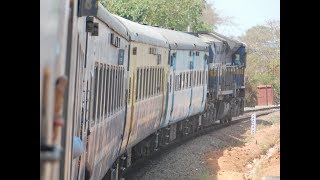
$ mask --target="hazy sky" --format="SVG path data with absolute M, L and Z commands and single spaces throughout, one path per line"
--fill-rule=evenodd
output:
M 264 24 L 266 20 L 280 20 L 280 0 L 207 0 L 208 3 L 213 4 L 213 7 L 215 7 L 218 14 L 225 16 L 233 17 L 232 20 L 235 24 L 235 26 L 231 26 L 225 25 L 218 26 L 217 32 L 229 36 L 229 35 L 238 36 L 242 35 L 247 30 L 253 26 L 260 24 Z

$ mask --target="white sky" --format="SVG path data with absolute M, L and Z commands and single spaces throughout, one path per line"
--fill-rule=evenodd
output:
M 218 14 L 224 16 L 232 17 L 232 20 L 235 25 L 219 25 L 216 30 L 219 33 L 223 34 L 227 36 L 239 36 L 244 34 L 246 30 L 256 25 L 261 25 L 265 24 L 266 20 L 280 20 L 280 0 L 207 0 L 208 3 L 213 4 L 213 7 L 215 7 Z

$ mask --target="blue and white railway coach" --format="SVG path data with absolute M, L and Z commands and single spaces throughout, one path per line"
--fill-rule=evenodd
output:
M 170 46 L 170 55 L 168 61 L 168 77 L 166 82 L 168 86 L 166 94 L 166 104 L 165 115 L 161 124 L 162 127 L 173 124 L 181 120 L 191 117 L 204 111 L 207 91 L 207 79 L 208 67 L 207 63 L 208 51 L 208 45 L 198 38 L 186 33 L 162 28 L 152 27 L 166 38 Z
M 136 23 L 115 15 L 126 27 L 130 36 L 130 60 L 128 68 L 129 73 L 128 78 L 129 78 L 128 91 L 126 126 L 122 144 L 121 153 L 122 153 L 129 149 L 159 129 L 161 118 L 163 116 L 166 87 L 164 84 L 166 72 L 168 54 L 169 52 L 167 40 L 159 33 L 150 27 Z
M 108 170 L 119 155 L 122 138 L 122 133 L 124 130 L 126 111 L 125 106 L 125 91 L 127 84 L 128 72 L 127 74 L 129 43 L 128 41 L 129 37 L 125 27 L 115 18 L 99 3 L 96 17 L 92 17 L 86 16 L 77 18 L 77 22 L 76 35 L 78 39 L 76 46 L 75 80 L 74 85 L 75 89 L 74 94 L 69 94 L 74 96 L 73 136 L 79 137 L 86 146 L 84 151 L 79 158 L 74 158 L 72 162 L 72 179 L 84 179 L 85 175 L 93 179 L 102 179 Z

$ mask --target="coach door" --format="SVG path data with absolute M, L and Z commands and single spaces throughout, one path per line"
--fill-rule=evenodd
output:
M 80 139 L 83 145 L 87 144 L 87 132 L 88 124 L 88 98 L 89 92 L 88 94 L 89 83 L 86 79 L 85 74 L 86 74 L 85 67 L 85 48 L 79 39 L 77 47 L 77 54 L 75 74 L 75 80 L 74 85 L 75 89 L 74 94 L 74 100 L 73 123 L 73 137 L 72 135 L 73 141 L 77 141 Z M 77 154 L 72 154 L 72 179 L 84 179 L 84 171 L 85 161 L 85 157 L 83 152 L 80 156 Z M 78 155 L 79 157 L 74 157 Z M 84 152 L 86 151 L 84 148 Z

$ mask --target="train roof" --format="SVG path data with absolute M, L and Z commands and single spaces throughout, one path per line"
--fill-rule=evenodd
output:
M 221 34 L 214 32 L 199 32 L 197 33 L 193 33 L 197 36 L 203 40 L 208 43 L 215 42 L 226 42 L 230 49 L 231 54 L 238 50 L 241 46 L 247 46 L 244 43 L 234 39 L 229 38 Z
M 203 41 L 207 43 L 216 42 L 223 43 L 223 41 L 218 39 L 219 38 L 216 38 L 208 34 L 200 34 L 197 36 L 203 40 Z
M 117 18 L 127 29 L 130 35 L 130 39 L 133 41 L 140 42 L 157 46 L 164 47 L 169 47 L 169 45 L 166 39 L 159 33 L 153 29 L 148 26 L 137 23 L 126 19 L 119 16 L 113 14 L 113 16 Z
M 166 38 L 169 43 L 170 50 L 171 49 L 184 50 L 197 50 L 206 51 L 208 46 L 208 44 L 207 44 L 199 38 L 184 32 L 177 31 L 173 30 L 156 27 L 154 27 L 148 26 L 154 29 L 160 33 Z
M 124 38 L 128 40 L 129 40 L 129 36 L 125 27 L 119 20 L 112 16 L 112 14 L 108 12 L 100 2 L 99 1 L 97 15 L 96 17 L 105 23 L 108 27 L 116 32 Z

